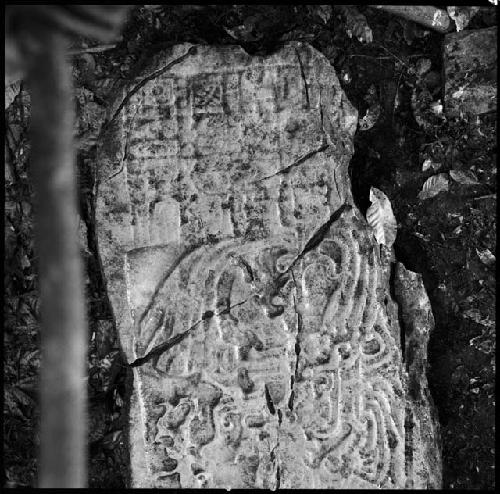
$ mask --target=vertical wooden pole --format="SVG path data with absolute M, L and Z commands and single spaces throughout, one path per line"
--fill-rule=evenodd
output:
M 38 262 L 39 270 L 42 326 L 41 332 L 42 359 L 40 392 L 41 404 L 39 487 L 85 487 L 87 482 L 86 373 L 87 334 L 85 320 L 82 268 L 78 244 L 77 201 L 74 166 L 73 133 L 72 84 L 70 69 L 65 60 L 66 39 L 56 30 L 47 28 L 41 25 L 30 25 L 25 48 L 28 85 L 31 97 L 31 170 L 35 194 Z

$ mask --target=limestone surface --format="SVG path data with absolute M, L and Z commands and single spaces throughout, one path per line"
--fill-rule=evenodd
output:
M 408 452 L 406 433 L 407 372 L 403 366 L 397 307 L 390 297 L 388 268 L 368 224 L 353 203 L 347 171 L 358 115 L 342 91 L 334 70 L 326 58 L 306 44 L 291 43 L 268 57 L 250 56 L 240 48 L 179 45 L 159 54 L 136 78 L 125 85 L 110 113 L 98 155 L 99 187 L 96 207 L 99 250 L 123 350 L 134 371 L 130 432 L 133 487 L 182 488 L 412 488 L 413 458 L 418 458 L 419 478 L 425 478 L 428 456 L 419 435 Z M 432 480 L 422 487 L 439 487 Z

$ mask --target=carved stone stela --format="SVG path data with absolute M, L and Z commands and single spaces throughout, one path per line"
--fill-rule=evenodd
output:
M 180 45 L 160 54 L 144 72 L 123 89 L 111 115 L 97 161 L 100 175 L 97 208 L 99 250 L 123 349 L 134 370 L 130 439 L 133 483 L 134 487 L 307 488 L 402 488 L 426 484 L 426 464 L 414 475 L 405 429 L 406 380 L 399 338 L 400 330 L 377 245 L 365 220 L 353 204 L 347 170 L 358 116 L 341 89 L 332 65 L 309 45 L 294 43 L 267 57 L 249 56 L 241 48 Z

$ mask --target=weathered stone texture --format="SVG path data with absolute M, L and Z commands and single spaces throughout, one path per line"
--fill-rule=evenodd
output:
M 496 110 L 497 104 L 497 26 L 491 28 L 453 33 L 446 35 L 444 41 L 445 111 L 447 115 L 452 117 L 478 115 Z
M 290 44 L 268 58 L 250 56 L 238 47 L 177 46 L 157 57 L 145 75 L 127 86 L 114 107 L 98 158 L 100 181 L 97 206 L 99 248 L 124 352 L 135 368 L 130 438 L 134 487 L 311 488 L 404 488 L 407 484 L 405 446 L 405 371 L 402 365 L 398 322 L 377 247 L 367 223 L 353 204 L 347 170 L 358 116 L 342 91 L 333 68 L 324 57 L 306 44 Z
M 426 374 L 428 365 L 427 360 L 427 347 L 430 335 L 434 327 L 434 319 L 429 299 L 423 283 L 422 275 L 408 270 L 400 263 L 396 263 L 394 275 L 394 291 L 396 300 L 399 305 L 401 320 L 405 336 L 404 353 L 404 360 L 407 386 L 405 427 L 407 463 L 407 476 L 406 487 L 419 489 L 434 488 L 440 487 L 442 483 L 442 469 L 441 452 L 439 439 L 439 425 L 428 386 Z

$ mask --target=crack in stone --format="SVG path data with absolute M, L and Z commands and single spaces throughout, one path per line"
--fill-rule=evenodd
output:
M 280 487 L 280 468 L 278 460 L 276 457 L 275 450 L 278 449 L 279 445 L 279 433 L 278 433 L 276 445 L 271 449 L 270 454 L 270 458 L 272 463 L 275 464 L 276 462 L 276 489 L 274 490 L 278 490 Z
M 150 81 L 161 75 L 196 52 L 197 48 L 196 46 L 193 46 L 188 49 L 188 51 L 165 66 L 155 71 L 150 75 L 145 77 L 130 90 L 124 98 L 120 104 L 110 120 L 106 124 L 106 126 L 110 125 L 116 118 L 121 111 L 135 93 L 144 86 Z
M 290 389 L 291 389 L 289 398 L 288 403 L 288 407 L 290 411 L 293 411 L 294 399 L 294 394 L 295 394 L 294 390 L 294 386 L 295 380 L 294 375 L 291 375 L 290 380 Z
M 264 386 L 266 404 L 270 412 L 273 416 L 277 414 L 278 420 L 278 425 L 277 438 L 276 445 L 272 449 L 270 453 L 271 462 L 276 465 L 276 491 L 280 486 L 280 473 L 279 458 L 277 458 L 275 454 L 275 450 L 279 448 L 279 430 L 281 426 L 283 417 L 282 412 L 279 408 L 275 407 L 274 403 L 269 390 L 267 383 Z
M 294 294 L 294 303 L 295 311 L 297 315 L 297 334 L 296 334 L 294 350 L 295 350 L 296 358 L 295 364 L 294 373 L 291 377 L 291 390 L 289 399 L 288 404 L 290 411 L 293 411 L 294 402 L 295 394 L 294 385 L 299 379 L 298 371 L 299 361 L 301 351 L 300 342 L 300 337 L 303 327 L 301 314 L 297 311 L 297 302 Z M 297 287 L 295 277 L 292 270 L 291 274 L 296 288 Z
M 321 89 L 319 95 L 320 103 L 319 108 L 320 116 L 321 128 L 327 137 L 326 132 L 324 128 L 324 116 L 322 103 L 321 94 Z
M 272 464 L 275 464 L 276 460 L 275 450 L 277 449 L 278 445 L 278 443 L 271 449 L 270 454 L 270 459 Z M 278 487 L 279 481 L 279 476 L 278 478 L 279 472 L 279 465 L 277 465 L 277 472 L 276 487 Z
M 352 204 L 344 203 L 332 214 L 329 219 L 316 230 L 311 237 L 302 250 L 291 263 L 287 269 L 283 272 L 281 276 L 285 275 L 292 267 L 309 252 L 317 247 L 323 240 L 330 228 L 335 222 L 339 220 L 343 212 L 352 210 Z
M 333 139 L 335 132 L 330 120 L 325 118 L 324 109 L 323 110 L 322 94 L 321 87 L 319 93 L 319 107 L 321 127 L 326 138 L 327 143 L 332 146 L 335 146 Z M 325 128 L 328 127 L 329 131 Z M 325 126 L 325 122 L 328 124 Z
M 406 478 L 405 489 L 412 489 L 414 486 L 413 474 L 414 454 L 414 448 L 413 439 L 414 435 L 413 431 L 414 425 L 414 421 L 413 412 L 411 404 L 407 402 L 405 405 L 405 422 L 404 426 L 405 434 L 405 470 Z
M 400 340 L 401 360 L 405 367 L 407 372 L 409 371 L 409 362 L 407 361 L 406 336 L 407 332 L 410 333 L 406 326 L 406 321 L 403 315 L 402 309 L 402 305 L 396 294 L 395 284 L 396 270 L 396 263 L 390 263 L 389 286 L 389 293 L 393 301 L 397 301 L 397 313 L 400 331 L 399 330 Z M 387 306 L 386 309 L 387 312 Z
M 276 414 L 276 410 L 267 385 L 266 383 L 264 386 L 266 403 L 269 410 L 272 415 L 274 415 Z
M 280 487 L 280 466 L 279 462 L 280 458 L 278 456 L 276 459 L 276 489 L 277 491 Z M 278 423 L 277 440 L 275 448 L 279 450 L 279 438 L 280 440 L 279 430 L 281 426 L 282 420 L 282 414 L 281 410 L 277 409 L 278 415 Z
M 335 450 L 350 436 L 353 431 L 353 427 L 351 424 L 347 424 L 347 430 L 344 431 L 343 434 L 337 437 L 334 437 L 322 442 L 320 448 L 320 452 L 313 461 L 311 466 L 314 468 L 318 468 L 325 457 L 333 451 Z
M 139 111 L 142 106 L 142 101 L 137 107 L 136 111 L 132 117 L 127 133 L 124 149 L 120 164 L 120 169 L 107 178 L 106 181 L 107 182 L 119 174 L 124 170 L 125 166 L 125 162 L 129 149 L 129 145 L 132 132 L 133 125 Z
M 164 285 L 173 273 L 185 258 L 186 258 L 200 246 L 194 245 L 182 253 L 178 257 L 167 272 L 163 276 L 157 285 L 151 297 L 149 302 L 140 315 L 135 321 L 134 326 L 135 334 L 140 335 L 141 333 L 140 328 L 146 316 L 151 309 L 159 293 Z M 142 250 L 142 248 L 133 250 L 135 251 Z
M 182 341 L 202 322 L 210 319 L 214 317 L 229 313 L 231 309 L 232 309 L 245 303 L 253 297 L 249 297 L 244 300 L 225 308 L 222 312 L 216 313 L 210 310 L 204 312 L 201 318 L 192 325 L 185 331 L 170 338 L 166 341 L 156 346 L 149 352 L 146 355 L 135 360 L 128 365 L 131 367 L 136 367 L 141 366 L 150 361 L 160 356 L 165 352 Z
M 280 278 L 290 272 L 296 289 L 297 291 L 297 283 L 292 269 L 295 264 L 309 252 L 318 246 L 322 241 L 334 222 L 338 221 L 344 211 L 352 210 L 352 206 L 349 204 L 342 204 L 330 217 L 330 218 L 315 231 L 303 249 L 292 262 Z M 300 343 L 300 337 L 303 326 L 302 317 L 297 308 L 297 301 L 294 294 L 294 305 L 297 316 L 297 332 L 295 342 L 295 348 L 296 359 L 294 373 L 291 377 L 290 389 L 291 387 L 290 396 L 288 402 L 288 408 L 293 411 L 295 393 L 294 389 L 295 383 L 299 381 L 298 369 L 301 350 Z
M 245 261 L 241 256 L 239 259 L 242 264 L 246 270 L 252 282 L 254 281 L 254 276 L 253 271 L 251 268 L 251 267 L 247 261 Z
M 308 87 L 307 83 L 303 64 L 298 50 L 296 48 L 295 51 L 298 59 L 301 72 L 302 79 L 304 84 L 306 100 L 307 102 L 307 108 L 310 109 L 310 101 Z
M 340 198 L 341 196 L 337 181 L 336 172 L 337 172 L 337 168 L 334 168 L 333 171 L 333 176 L 337 193 L 338 197 Z
M 325 143 L 318 148 L 307 153 L 296 160 L 296 161 L 282 169 L 281 169 L 274 173 L 270 175 L 257 180 L 256 183 L 261 181 L 266 180 L 280 174 L 286 174 L 290 172 L 290 170 L 305 162 L 318 153 L 325 151 L 330 145 Z

